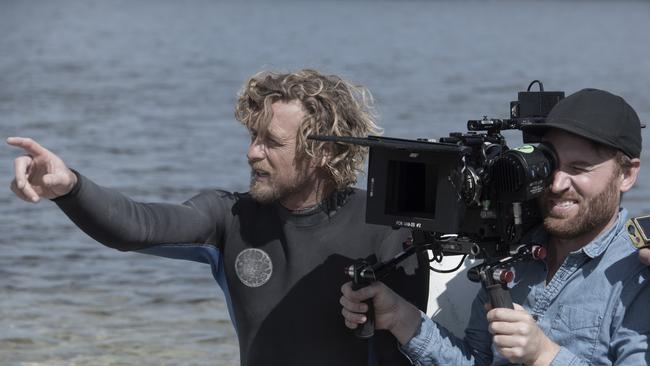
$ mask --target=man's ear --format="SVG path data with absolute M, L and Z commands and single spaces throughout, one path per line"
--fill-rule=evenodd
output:
M 640 158 L 631 159 L 631 166 L 627 169 L 623 171 L 622 175 L 622 179 L 620 189 L 622 193 L 626 192 L 632 188 L 635 183 L 639 173 L 640 169 Z

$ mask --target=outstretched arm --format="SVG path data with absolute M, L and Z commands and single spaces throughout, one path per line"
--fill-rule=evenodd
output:
M 18 197 L 29 202 L 37 202 L 42 198 L 52 199 L 74 223 L 90 236 L 107 246 L 121 250 L 135 250 L 145 248 L 155 244 L 178 243 L 207 243 L 216 244 L 218 224 L 223 222 L 223 215 L 227 210 L 224 192 L 213 191 L 198 195 L 184 204 L 142 203 L 134 201 L 117 191 L 97 185 L 90 180 L 72 171 L 60 158 L 31 139 L 13 137 L 6 140 L 10 145 L 22 148 L 26 154 L 15 159 L 15 177 L 10 187 Z

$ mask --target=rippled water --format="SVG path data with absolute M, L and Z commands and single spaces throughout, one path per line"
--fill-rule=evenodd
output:
M 139 200 L 179 202 L 201 190 L 216 187 L 245 191 L 249 175 L 245 163 L 247 133 L 234 121 L 232 109 L 237 91 L 248 76 L 262 69 L 291 70 L 307 66 L 342 75 L 373 90 L 387 135 L 407 137 L 436 137 L 465 129 L 465 121 L 487 115 L 505 118 L 510 101 L 534 79 L 542 79 L 547 89 L 575 91 L 584 87 L 603 88 L 624 96 L 647 124 L 650 120 L 650 6 L 649 2 L 381 1 L 281 1 L 275 2 L 185 1 L 102 1 L 98 0 L 20 1 L 0 0 L 0 136 L 32 136 L 63 157 L 70 166 L 104 185 L 114 187 Z M 237 365 L 237 344 L 222 297 L 206 265 L 118 252 L 102 247 L 76 229 L 49 201 L 32 206 L 16 199 L 7 188 L 0 197 L 0 365 Z M 650 170 L 644 166 L 638 186 L 623 199 L 633 213 L 650 212 L 648 178 Z M 8 188 L 15 149 L 0 147 L 0 184 Z M 520 143 L 516 133 L 508 134 L 512 145 Z M 648 132 L 643 157 L 648 160 Z

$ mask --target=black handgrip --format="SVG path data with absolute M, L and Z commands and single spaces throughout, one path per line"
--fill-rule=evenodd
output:
M 373 298 L 363 301 L 368 306 L 368 310 L 365 314 L 367 319 L 365 323 L 361 324 L 354 330 L 355 336 L 362 339 L 366 339 L 370 338 L 374 336 L 375 326 L 375 322 Z M 355 291 L 367 286 L 367 284 L 353 282 L 352 287 Z
M 512 299 L 510 293 L 505 284 L 496 283 L 491 285 L 486 286 L 492 307 L 495 308 L 505 308 L 514 309 Z

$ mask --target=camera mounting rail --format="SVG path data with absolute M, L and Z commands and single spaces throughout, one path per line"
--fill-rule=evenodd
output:
M 500 119 L 488 118 L 487 116 L 483 116 L 483 118 L 479 120 L 468 120 L 467 125 L 467 129 L 470 131 L 488 131 L 488 133 L 498 133 L 503 130 L 520 130 L 525 126 L 544 122 L 545 118 L 541 117 L 528 117 L 522 118 Z
M 404 250 L 385 262 L 379 262 L 373 265 L 363 260 L 359 260 L 345 269 L 345 274 L 352 278 L 352 289 L 357 290 L 367 286 L 386 277 L 393 272 L 399 263 L 416 253 L 431 250 L 435 253 L 451 253 L 464 254 L 461 264 L 469 254 L 479 257 L 488 254 L 483 252 L 480 245 L 465 238 L 451 238 L 447 235 L 441 236 L 433 236 L 421 231 L 412 232 L 417 239 L 409 238 L 403 244 Z M 546 256 L 546 249 L 538 245 L 521 245 L 515 252 L 508 257 L 497 259 L 493 257 L 488 257 L 480 264 L 470 269 L 467 274 L 469 280 L 481 283 L 488 293 L 492 307 L 513 308 L 512 300 L 506 285 L 514 279 L 514 274 L 510 268 L 513 263 L 530 260 L 543 260 Z M 373 336 L 375 328 L 374 309 L 371 299 L 364 301 L 368 307 L 366 315 L 367 321 L 355 329 L 355 335 L 359 338 L 367 339 Z
M 409 150 L 416 149 L 422 151 L 428 151 L 440 153 L 451 153 L 468 154 L 472 152 L 470 147 L 458 145 L 454 143 L 436 142 L 425 140 L 411 140 L 398 138 L 368 135 L 368 137 L 332 136 L 326 135 L 309 135 L 308 139 L 320 141 L 324 141 L 372 147 L 377 147 L 390 149 Z

